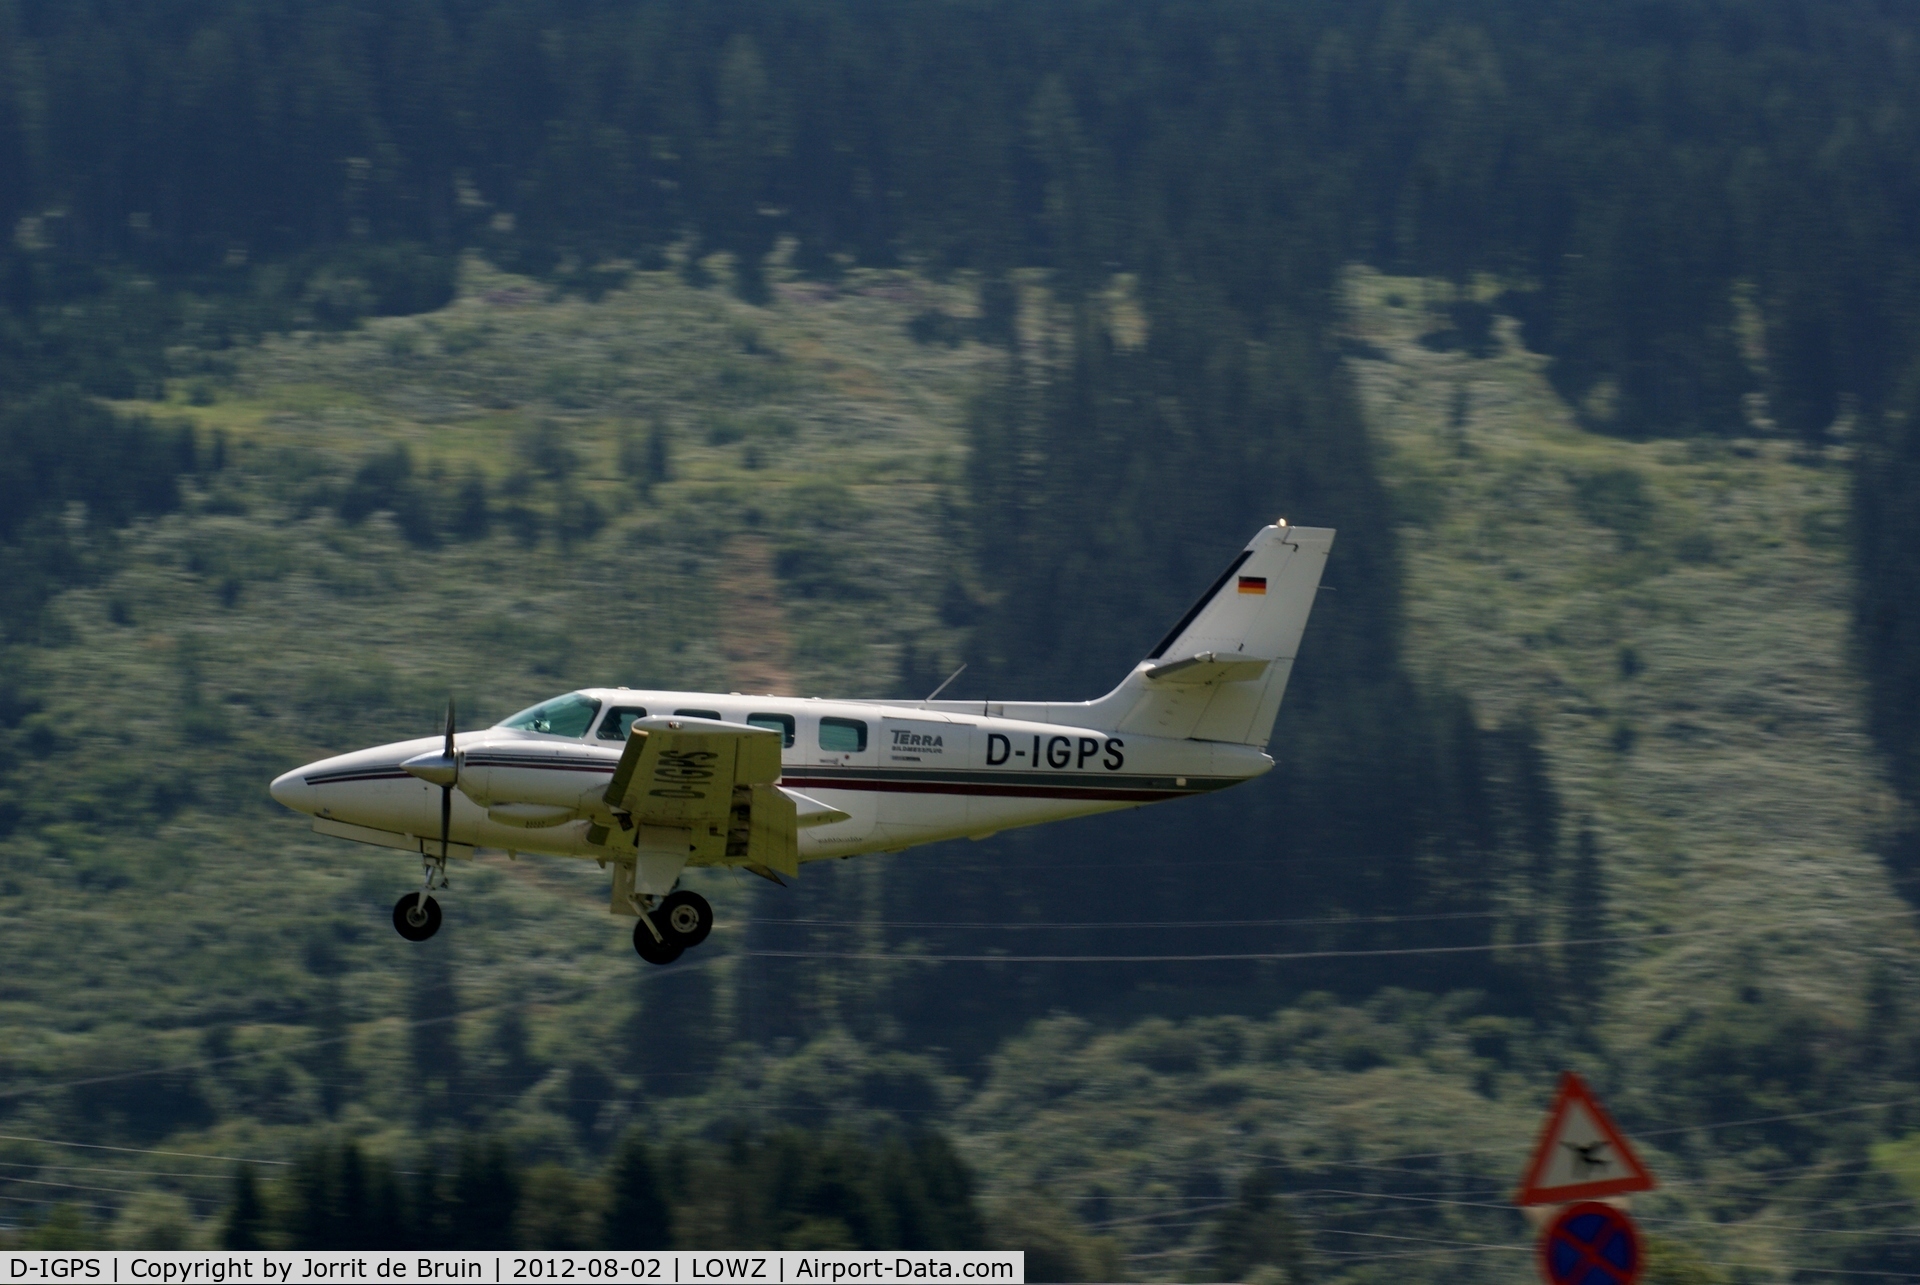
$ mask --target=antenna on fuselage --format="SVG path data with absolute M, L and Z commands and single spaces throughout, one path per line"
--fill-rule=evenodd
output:
M 967 668 L 967 664 L 963 663 L 927 697 L 923 699 L 923 705 L 927 704 L 936 698 Z

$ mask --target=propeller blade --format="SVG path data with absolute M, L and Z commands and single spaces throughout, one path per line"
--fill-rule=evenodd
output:
M 455 747 L 455 708 L 453 698 L 450 694 L 447 709 L 445 727 L 445 739 L 444 752 L 449 759 L 453 758 Z

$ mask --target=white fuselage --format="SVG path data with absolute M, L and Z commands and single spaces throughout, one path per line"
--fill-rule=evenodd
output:
M 582 812 L 607 789 L 624 746 L 613 721 L 621 711 L 701 717 L 787 729 L 780 785 L 848 814 L 846 819 L 800 831 L 802 861 L 890 850 L 1210 792 L 1261 775 L 1274 765 L 1265 751 L 1250 745 L 1114 733 L 1057 721 L 1076 706 L 1022 707 L 955 701 L 892 703 L 598 688 L 578 693 L 601 705 L 583 736 L 563 736 L 502 727 L 457 734 L 460 780 L 452 795 L 450 838 L 455 845 L 601 859 L 608 856 Z M 321 832 L 415 850 L 438 847 L 441 789 L 401 769 L 404 760 L 442 748 L 441 737 L 424 737 L 325 759 L 286 773 L 271 785 L 275 799 L 312 817 Z M 1008 716 L 1023 712 L 1045 713 L 1053 722 Z

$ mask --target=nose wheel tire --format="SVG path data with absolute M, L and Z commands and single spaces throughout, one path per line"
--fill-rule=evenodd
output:
M 418 893 L 407 893 L 395 904 L 393 915 L 394 928 L 407 940 L 418 942 L 431 938 L 441 927 L 442 912 L 435 898 Z
M 678 942 L 682 949 L 692 949 L 705 941 L 713 927 L 713 909 L 705 898 L 694 892 L 682 890 L 667 895 L 654 915 L 668 941 Z
M 657 941 L 645 922 L 636 922 L 633 935 L 634 948 L 643 960 L 656 965 L 670 964 L 680 957 L 685 948 L 656 918 L 656 924 L 660 926 L 662 939 Z

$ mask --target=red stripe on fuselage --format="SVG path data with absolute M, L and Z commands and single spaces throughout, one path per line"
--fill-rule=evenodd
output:
M 1163 790 L 1036 786 L 987 783 L 925 782 L 890 780 L 803 777 L 790 780 L 783 778 L 780 783 L 801 791 L 853 790 L 918 794 L 932 794 L 1138 802 L 1160 801 L 1206 792 L 1192 789 Z
M 590 772 L 612 774 L 616 769 L 616 763 L 592 763 L 557 761 L 502 761 L 490 758 L 471 757 L 466 761 L 474 768 L 487 768 L 501 770 L 544 770 Z
M 372 771 L 364 773 L 336 776 L 325 776 L 320 779 L 304 778 L 305 783 L 314 787 L 346 783 L 354 783 L 379 780 L 405 780 L 412 779 L 409 773 L 392 771 Z

